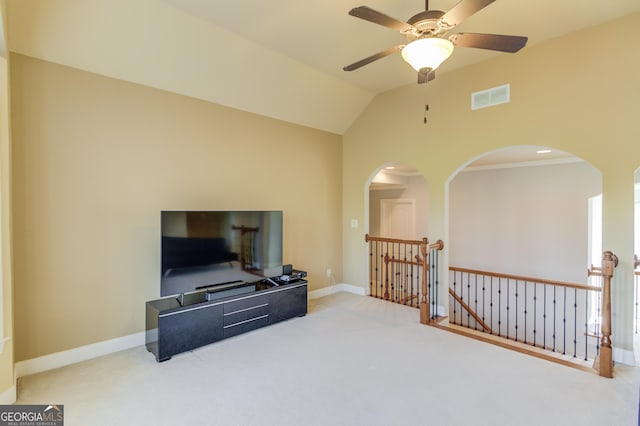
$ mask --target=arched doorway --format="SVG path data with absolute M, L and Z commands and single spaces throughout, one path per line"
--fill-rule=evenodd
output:
M 448 185 L 449 231 L 448 235 L 450 282 L 449 316 L 450 322 L 540 347 L 591 359 L 597 352 L 600 315 L 599 292 L 592 288 L 588 270 L 591 265 L 599 266 L 602 253 L 599 244 L 602 225 L 597 209 L 601 209 L 602 173 L 590 164 L 568 153 L 539 146 L 516 146 L 488 153 L 467 163 L 450 180 Z

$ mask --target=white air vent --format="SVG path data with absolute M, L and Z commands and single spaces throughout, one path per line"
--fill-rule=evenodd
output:
M 471 109 L 474 110 L 496 105 L 510 102 L 510 85 L 506 84 L 501 86 L 473 93 L 471 97 Z

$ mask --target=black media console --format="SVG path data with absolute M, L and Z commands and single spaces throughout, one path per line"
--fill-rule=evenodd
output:
M 168 360 L 174 355 L 233 336 L 298 316 L 304 316 L 307 312 L 307 281 L 302 279 L 285 282 L 277 282 L 273 280 L 263 280 L 251 283 L 235 283 L 193 293 L 146 302 L 146 348 L 156 356 L 158 362 Z

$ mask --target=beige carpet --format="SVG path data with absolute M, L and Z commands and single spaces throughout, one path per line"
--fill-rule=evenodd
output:
M 526 356 L 419 324 L 417 310 L 345 293 L 311 301 L 308 315 L 201 348 L 158 364 L 144 346 L 20 379 L 18 403 L 64 404 L 66 425 L 483 425 L 637 425 L 640 372 L 636 368 L 616 366 L 616 379 L 604 379 L 592 374 Z

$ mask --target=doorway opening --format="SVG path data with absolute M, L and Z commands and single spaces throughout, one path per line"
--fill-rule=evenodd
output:
M 407 165 L 395 164 L 382 167 L 373 174 L 368 185 L 368 232 L 364 240 L 368 243 L 367 262 L 369 281 L 369 294 L 374 297 L 409 306 L 420 308 L 421 316 L 430 317 L 428 300 L 430 282 L 429 277 L 430 272 L 429 263 L 430 251 L 427 238 L 428 226 L 428 186 L 425 178 L 415 169 Z

